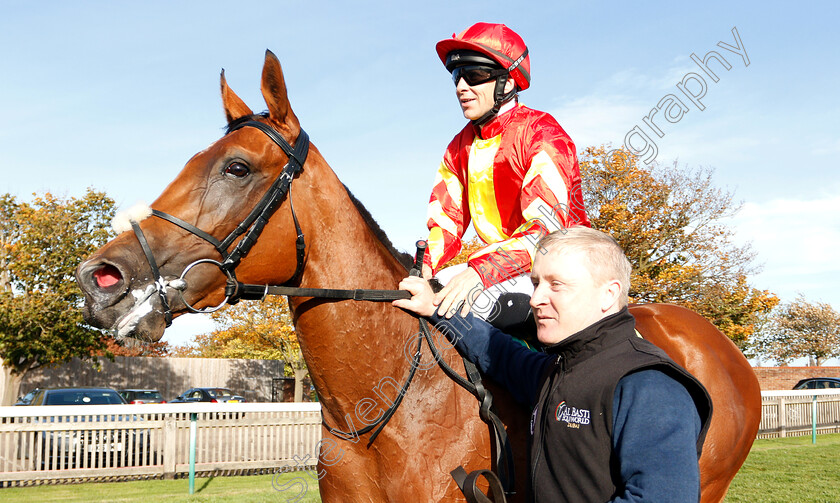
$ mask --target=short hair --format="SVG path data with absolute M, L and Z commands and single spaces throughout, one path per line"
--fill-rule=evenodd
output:
M 581 252 L 588 264 L 588 269 L 596 283 L 605 283 L 616 279 L 621 286 L 620 306 L 625 307 L 629 301 L 628 296 L 632 266 L 617 241 L 608 234 L 585 226 L 574 226 L 555 231 L 540 239 L 536 247 L 536 253 L 559 252 Z

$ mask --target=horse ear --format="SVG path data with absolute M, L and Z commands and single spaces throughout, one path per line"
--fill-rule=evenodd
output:
M 224 70 L 222 70 L 220 78 L 221 82 L 221 93 L 225 112 L 228 123 L 245 116 L 253 115 L 253 113 L 249 107 L 231 90 L 226 81 Z
M 293 134 L 297 134 L 295 130 L 299 129 L 299 123 L 297 118 L 291 108 L 288 98 L 285 81 L 280 63 L 278 59 L 270 50 L 266 50 L 265 61 L 262 76 L 261 90 L 268 108 L 270 118 L 281 124 L 284 124 L 293 130 Z

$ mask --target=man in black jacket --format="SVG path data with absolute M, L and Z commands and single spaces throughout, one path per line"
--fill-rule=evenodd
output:
M 686 502 L 699 500 L 700 488 L 698 460 L 711 416 L 711 400 L 701 384 L 654 345 L 640 338 L 635 331 L 635 321 L 627 308 L 631 267 L 618 244 L 607 234 L 585 227 L 575 227 L 548 234 L 537 246 L 531 277 L 535 287 L 531 302 L 539 341 L 547 346 L 544 353 L 530 351 L 499 330 L 470 315 L 462 319 L 455 309 L 444 318 L 437 315 L 432 291 L 424 280 L 408 277 L 399 286 L 413 294 L 411 299 L 394 301 L 394 305 L 428 318 L 454 341 L 457 348 L 491 378 L 508 388 L 516 398 L 531 409 L 531 497 L 536 502 Z

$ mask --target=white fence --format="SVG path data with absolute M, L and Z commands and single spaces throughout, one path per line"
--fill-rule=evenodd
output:
M 36 406 L 0 407 L 0 487 L 63 480 L 149 478 L 168 478 L 186 475 L 189 471 L 189 434 L 192 414 L 196 414 L 197 434 L 195 465 L 197 473 L 218 473 L 271 472 L 288 467 L 308 467 L 314 465 L 321 433 L 321 413 L 319 403 L 250 403 L 228 404 L 179 404 Z M 810 390 L 806 391 L 762 391 L 762 418 L 758 438 L 768 438 L 840 432 L 840 390 Z M 297 466 L 304 459 L 306 466 Z
M 762 418 L 757 438 L 773 438 L 791 436 L 800 436 L 825 433 L 840 433 L 840 389 L 825 390 L 769 391 L 762 392 Z
M 302 458 L 309 465 L 314 465 L 321 433 L 320 404 L 314 403 L 192 403 L 184 404 L 33 406 L 0 407 L 0 487 L 62 480 L 148 478 L 169 478 L 189 473 L 189 445 L 191 414 L 195 414 L 197 427 L 195 467 L 197 473 L 240 473 L 258 471 L 269 473 L 284 467 L 296 466 Z

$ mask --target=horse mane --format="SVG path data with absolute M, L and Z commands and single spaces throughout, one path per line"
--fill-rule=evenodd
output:
M 385 233 L 366 208 L 353 194 L 345 184 L 343 185 L 348 195 L 368 226 L 375 236 L 407 271 L 413 266 L 414 259 L 410 254 L 397 250 Z M 264 119 L 268 118 L 268 112 L 264 112 L 259 114 L 247 115 L 234 120 L 227 124 L 225 134 L 229 133 L 237 126 L 244 122 L 260 119 Z
M 410 254 L 397 250 L 380 226 L 372 216 L 365 206 L 355 196 L 345 184 L 343 184 L 348 195 L 356 208 L 359 212 L 370 229 L 376 237 L 403 266 L 407 270 L 413 266 L 414 259 Z

